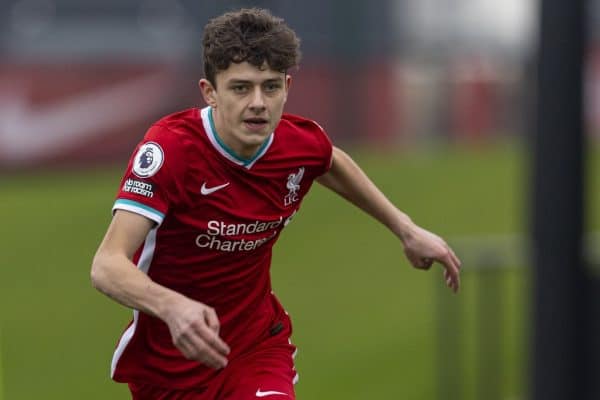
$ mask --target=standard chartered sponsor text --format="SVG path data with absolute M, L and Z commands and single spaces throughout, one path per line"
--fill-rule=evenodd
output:
M 222 221 L 212 220 L 208 222 L 206 233 L 202 233 L 196 237 L 196 245 L 201 248 L 207 248 L 226 252 L 243 251 L 252 251 L 258 248 L 277 235 L 277 230 L 283 223 L 283 216 L 277 220 L 265 222 L 257 220 L 251 223 L 226 224 Z M 261 233 L 271 231 L 269 235 L 261 238 L 248 240 L 244 239 L 230 240 L 222 239 L 222 237 Z
M 243 223 L 235 224 L 227 224 L 221 221 L 211 220 L 208 224 L 207 233 L 211 235 L 218 235 L 227 236 L 259 233 L 278 228 L 282 223 L 284 217 L 280 217 L 278 220 L 266 222 L 257 221 L 247 224 Z
M 247 240 L 243 239 L 239 240 L 223 240 L 219 239 L 214 236 L 206 234 L 201 234 L 196 237 L 196 245 L 201 248 L 209 248 L 214 250 L 218 250 L 226 252 L 243 251 L 251 251 L 261 246 L 266 242 L 274 237 L 278 233 L 274 231 L 272 235 L 262 238 L 254 240 Z

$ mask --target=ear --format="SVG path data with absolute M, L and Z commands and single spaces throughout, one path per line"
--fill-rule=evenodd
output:
M 216 108 L 217 104 L 216 97 L 216 90 L 214 87 L 207 79 L 204 78 L 199 80 L 198 84 L 204 100 L 207 104 L 213 108 Z
M 292 83 L 292 79 L 291 75 L 286 75 L 285 78 L 285 100 L 287 100 L 287 96 Z

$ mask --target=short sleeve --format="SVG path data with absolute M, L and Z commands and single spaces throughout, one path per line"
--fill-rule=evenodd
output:
M 113 213 L 117 210 L 125 210 L 139 214 L 161 225 L 167 213 L 176 201 L 180 192 L 179 188 L 184 185 L 181 181 L 184 177 L 184 152 L 177 139 L 176 134 L 166 128 L 159 125 L 154 125 L 149 129 L 144 138 L 136 147 L 129 161 L 118 192 L 116 200 L 113 206 Z
M 320 125 L 313 121 L 317 128 L 316 137 L 319 147 L 320 151 L 322 155 L 323 163 L 319 176 L 324 174 L 328 172 L 331 167 L 332 161 L 333 149 L 333 145 L 330 139 L 324 129 Z

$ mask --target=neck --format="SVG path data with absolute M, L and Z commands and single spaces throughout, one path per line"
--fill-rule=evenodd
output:
M 236 140 L 225 128 L 225 124 L 222 120 L 221 116 L 212 106 L 209 113 L 213 130 L 217 138 L 229 153 L 235 156 L 242 161 L 249 161 L 258 153 L 263 146 L 264 142 L 257 145 L 245 145 Z

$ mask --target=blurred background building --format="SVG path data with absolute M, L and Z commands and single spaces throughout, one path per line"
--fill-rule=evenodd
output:
M 485 0 L 418 1 L 380 0 L 373 3 L 358 1 L 194 1 L 128 0 L 124 1 L 6 0 L 0 11 L 0 162 L 3 167 L 17 168 L 37 164 L 78 159 L 87 161 L 123 158 L 152 120 L 165 113 L 202 103 L 195 83 L 202 76 L 201 53 L 201 29 L 208 19 L 224 11 L 243 6 L 265 6 L 286 19 L 302 38 L 303 62 L 294 74 L 294 85 L 287 111 L 310 116 L 320 122 L 335 140 L 381 144 L 431 143 L 434 139 L 478 142 L 504 135 L 521 135 L 530 129 L 525 120 L 531 112 L 532 59 L 535 42 L 537 1 L 507 0 L 500 6 Z M 595 46 L 590 49 L 589 98 L 589 119 L 595 132 L 600 124 L 600 59 Z M 594 1 L 592 21 L 600 19 L 600 2 Z

